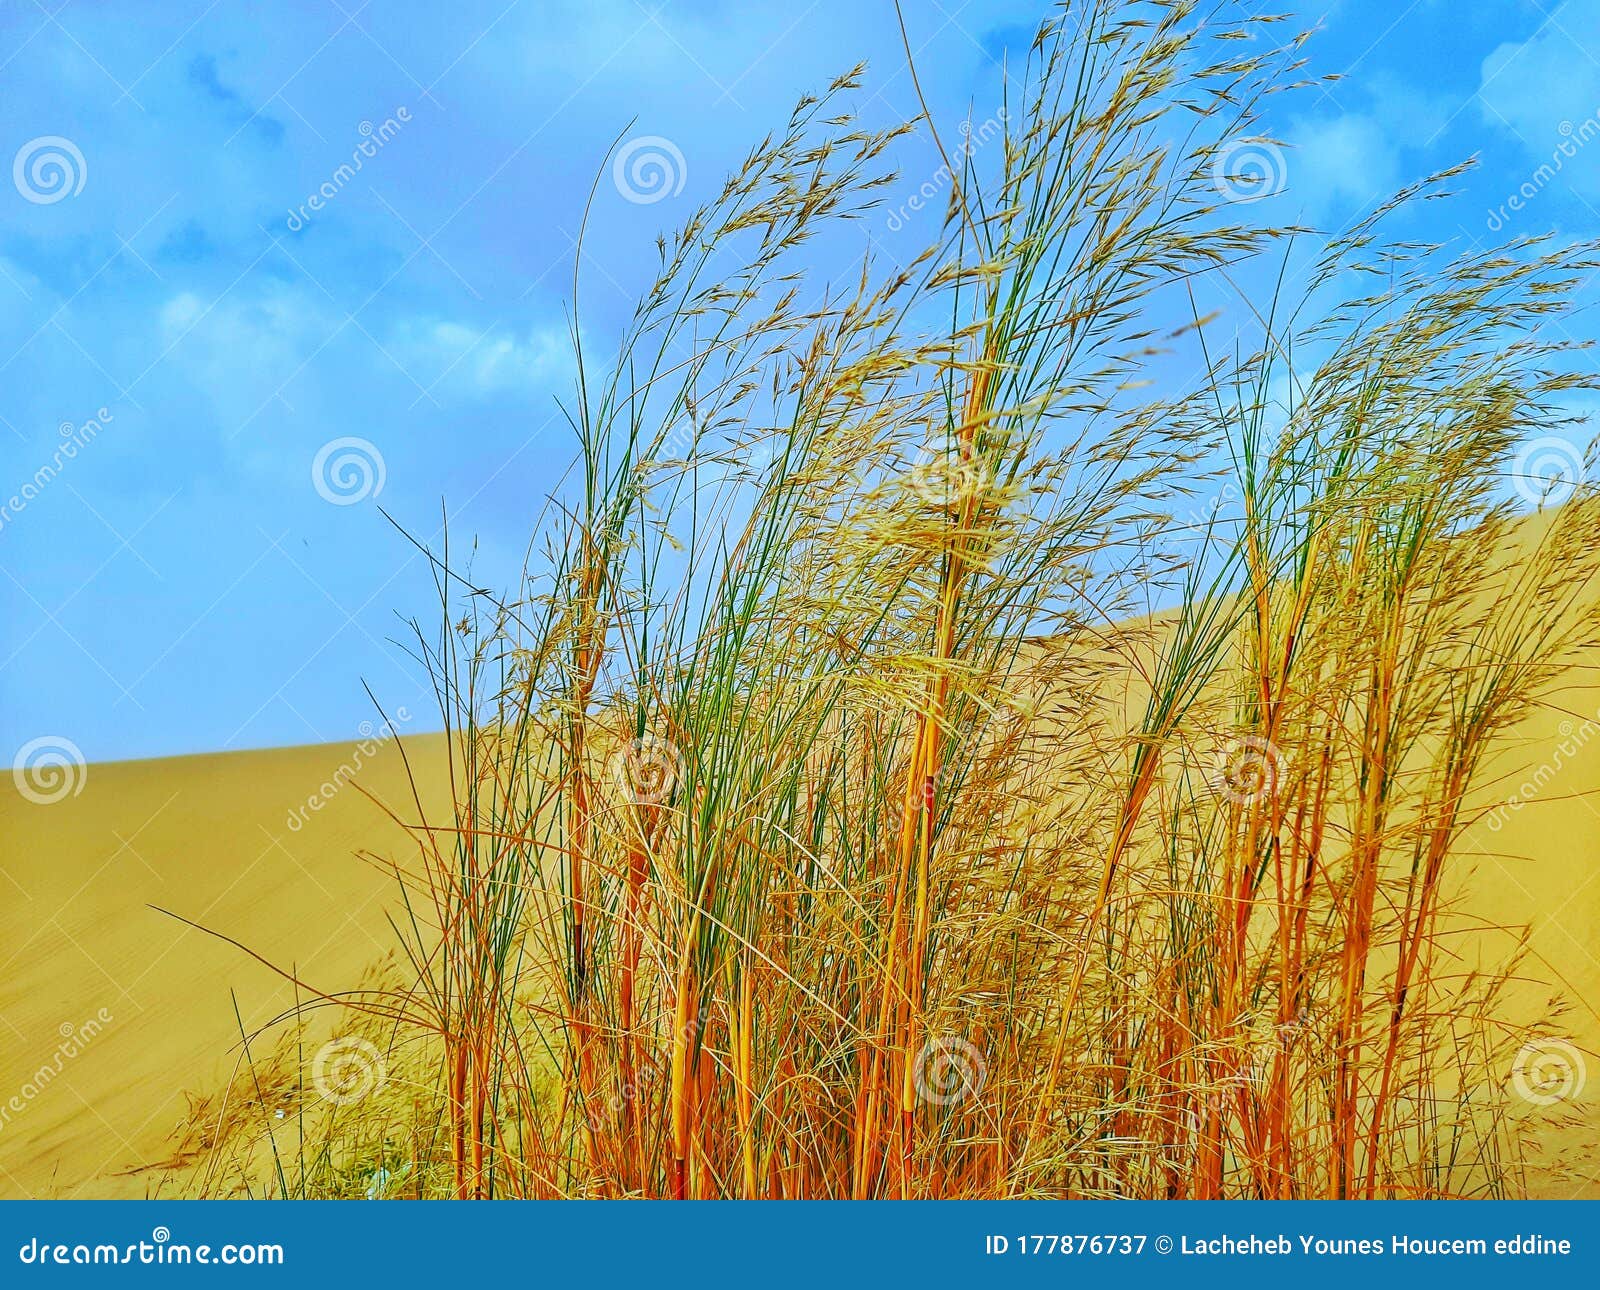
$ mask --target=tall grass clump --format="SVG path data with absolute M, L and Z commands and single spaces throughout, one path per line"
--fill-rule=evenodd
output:
M 1517 441 L 1561 426 L 1577 365 L 1548 332 L 1589 255 L 1529 241 L 1479 254 L 1386 241 L 1381 230 L 1449 178 L 1410 191 L 1339 239 L 1240 222 L 1256 207 L 1221 199 L 1229 144 L 1256 131 L 1257 105 L 1298 76 L 1300 42 L 1263 17 L 1226 26 L 1195 4 L 1082 0 L 1047 21 L 1008 92 L 1004 146 L 960 155 L 941 236 L 905 264 L 872 250 L 867 231 L 907 129 L 873 132 L 847 110 L 859 70 L 808 100 L 660 250 L 660 272 L 607 361 L 573 321 L 575 466 L 539 520 L 537 554 L 515 595 L 488 596 L 443 549 L 433 556 L 447 626 L 422 646 L 450 732 L 450 817 L 395 811 L 415 845 L 394 866 L 404 893 L 402 978 L 337 1000 L 424 1047 L 437 1079 L 406 1095 L 432 1131 L 408 1134 L 419 1193 L 479 1197 L 1442 1196 L 1503 1192 L 1519 1145 L 1504 1111 L 1505 1064 L 1520 1035 L 1496 1003 L 1513 968 L 1466 971 L 1453 918 L 1484 750 L 1587 638 L 1597 516 L 1586 494 L 1545 519 L 1531 546 L 1514 547 L 1503 480 Z M 1302 288 L 1243 311 L 1254 340 L 1223 354 L 1192 301 L 1270 257 Z

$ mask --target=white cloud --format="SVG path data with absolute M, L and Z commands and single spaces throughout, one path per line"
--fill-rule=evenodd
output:
M 530 394 L 565 393 L 574 371 L 568 334 L 562 326 L 534 327 L 521 334 L 506 329 L 478 328 L 455 321 L 414 319 L 400 324 L 387 348 L 436 399 L 443 393 L 477 397 L 519 393 Z
M 1367 207 L 1399 186 L 1399 156 L 1392 140 L 1373 117 L 1350 114 L 1301 126 L 1295 131 L 1294 148 L 1288 163 L 1291 176 L 1288 190 L 1316 213 Z
M 1500 44 L 1483 62 L 1478 95 L 1484 122 L 1517 140 L 1534 166 L 1561 172 L 1561 185 L 1579 193 L 1600 194 L 1600 147 L 1590 146 L 1600 125 L 1600 64 L 1583 40 L 1600 26 L 1600 0 L 1570 0 L 1552 13 L 1525 42 Z M 1533 182 L 1540 189 L 1548 180 L 1548 171 Z
M 323 314 L 306 292 L 279 285 L 248 295 L 226 295 L 211 301 L 189 290 L 177 293 L 160 306 L 157 322 L 157 342 L 162 363 L 180 370 L 193 390 L 207 399 L 213 408 L 224 436 L 230 439 L 285 393 L 306 360 L 335 330 L 338 321 Z
M 1449 97 L 1429 94 L 1380 76 L 1368 80 L 1370 107 L 1360 112 L 1338 102 L 1324 103 L 1321 114 L 1294 120 L 1284 135 L 1293 148 L 1288 157 L 1288 193 L 1313 218 L 1346 220 L 1362 215 L 1403 187 L 1441 167 L 1439 159 L 1424 155 L 1451 118 Z
M 1483 62 L 1479 96 L 1485 121 L 1517 133 L 1533 148 L 1546 147 L 1564 120 L 1575 124 L 1600 110 L 1600 65 L 1580 38 L 1600 26 L 1600 0 L 1569 0 L 1552 13 L 1526 41 L 1502 43 Z
M 566 392 L 574 369 L 564 326 L 533 327 L 521 332 L 440 318 L 406 318 L 383 328 L 371 317 L 351 323 L 311 292 L 278 284 L 250 294 L 227 296 L 213 302 L 187 290 L 168 298 L 159 310 L 157 332 L 160 350 L 171 350 L 166 361 L 182 369 L 192 388 L 209 399 L 226 434 L 261 417 L 267 407 L 280 405 L 314 416 L 317 406 L 301 407 L 302 398 L 320 399 L 297 378 L 321 359 L 342 363 L 356 388 L 377 389 L 397 380 L 410 400 L 421 388 L 438 404 L 502 396 L 534 397 Z

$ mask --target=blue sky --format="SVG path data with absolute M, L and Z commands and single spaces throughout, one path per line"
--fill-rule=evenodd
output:
M 476 537 L 481 581 L 508 583 L 571 445 L 554 403 L 571 380 L 566 341 L 576 230 L 598 173 L 581 285 L 585 333 L 605 347 L 651 272 L 656 231 L 676 225 L 795 101 L 860 59 L 870 66 L 857 106 L 875 123 L 909 118 L 917 109 L 888 0 L 709 3 L 698 0 L 279 0 L 6 0 L 0 25 L 0 287 L 0 754 L 48 736 L 96 760 L 351 738 L 374 714 L 361 683 L 423 725 L 430 705 L 400 620 L 433 613 L 427 567 L 377 509 L 428 540 L 448 503 L 456 548 Z M 1403 231 L 1472 245 L 1527 232 L 1600 235 L 1600 0 L 1340 0 L 1301 12 L 1323 28 L 1308 50 L 1314 70 L 1343 78 L 1278 100 L 1272 126 L 1287 145 L 1274 213 L 1337 229 L 1421 174 L 1476 154 L 1482 163 L 1453 202 L 1429 204 Z M 997 102 L 1004 52 L 1024 50 L 1043 6 L 1018 0 L 909 0 L 905 10 L 925 89 L 949 121 Z M 929 211 L 867 230 L 887 255 L 911 253 L 936 231 Z M 617 138 L 638 164 L 632 201 L 601 158 Z M 56 470 L 18 506 L 7 503 L 48 462 Z M 902 168 L 912 180 L 931 154 L 912 143 Z

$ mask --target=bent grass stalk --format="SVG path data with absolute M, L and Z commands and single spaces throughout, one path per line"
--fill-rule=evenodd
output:
M 1215 188 L 1219 156 L 1300 69 L 1300 39 L 1241 57 L 1275 19 L 1209 28 L 1189 0 L 1131 6 L 1089 0 L 1045 24 L 1007 101 L 1005 146 L 960 158 L 938 240 L 901 266 L 862 254 L 855 228 L 873 214 L 911 129 L 868 131 L 846 109 L 860 69 L 801 105 L 660 251 L 660 270 L 606 365 L 574 323 L 576 471 L 554 496 L 524 583 L 502 598 L 476 587 L 447 545 L 433 558 L 447 627 L 420 651 L 446 712 L 450 820 L 391 810 L 414 844 L 394 867 L 406 916 L 395 923 L 409 980 L 315 1001 L 367 1007 L 437 1064 L 409 1093 L 417 1193 L 463 1196 L 1308 1196 L 1497 1194 L 1517 1165 L 1517 1130 L 1504 1119 L 1507 975 L 1451 968 L 1469 802 L 1491 742 L 1531 707 L 1593 628 L 1596 503 L 1582 492 L 1515 561 L 1499 485 L 1518 437 L 1562 426 L 1582 369 L 1548 334 L 1592 252 L 1532 243 L 1465 257 L 1384 240 L 1384 222 L 1450 179 L 1422 184 L 1312 254 L 1307 230 L 1240 225 Z M 1192 298 L 1226 285 L 1277 245 L 1304 296 L 1248 319 L 1238 353 L 1217 354 Z M 1163 398 L 1144 388 L 1161 355 L 1192 358 L 1198 386 Z M 1194 526 L 1175 513 L 1224 489 L 1239 503 Z M 277 1188 L 311 1194 L 325 1175 L 305 1166 Z M 329 1126 L 324 1159 L 352 1128 Z

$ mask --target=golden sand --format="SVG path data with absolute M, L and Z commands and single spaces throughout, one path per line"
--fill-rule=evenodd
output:
M 0 1023 L 5 1035 L 0 1080 L 0 1193 L 7 1197 L 125 1197 L 159 1193 L 189 1093 L 217 1091 L 238 1068 L 241 1030 L 253 1032 L 294 1005 L 295 987 L 246 952 L 150 908 L 162 907 L 229 937 L 323 992 L 350 988 L 394 947 L 385 916 L 398 908 L 395 881 L 358 852 L 399 853 L 405 837 L 347 777 L 414 819 L 405 771 L 394 742 L 330 745 L 88 766 L 77 793 L 44 805 L 24 799 L 8 778 L 0 788 L 0 836 L 4 836 Z M 1482 786 L 1485 801 L 1516 800 L 1473 827 L 1462 848 L 1472 872 L 1464 913 L 1489 925 L 1528 925 L 1530 954 L 1514 1004 L 1529 1017 L 1555 1001 L 1559 1036 L 1578 1053 L 1587 1087 L 1555 1108 L 1567 1123 L 1539 1132 L 1524 1188 L 1538 1196 L 1600 1195 L 1587 1145 L 1600 1139 L 1600 783 L 1600 684 L 1577 668 L 1542 708 L 1505 736 Z M 437 810 L 442 800 L 442 736 L 407 739 L 406 748 Z M 1492 926 L 1455 944 L 1463 958 L 1495 970 L 1514 948 L 1514 937 Z
M 0 793 L 0 834 L 4 839 L 0 942 L 6 964 L 0 984 L 0 1053 L 0 1192 L 9 1197 L 123 1197 L 154 1193 L 189 1091 L 211 1091 L 226 1083 L 241 1052 L 238 1013 L 250 1032 L 294 1004 L 294 986 L 237 948 L 153 910 L 159 906 L 229 936 L 321 990 L 343 989 L 393 947 L 383 910 L 395 900 L 394 880 L 355 854 L 363 848 L 392 851 L 403 835 L 339 770 L 358 766 L 358 782 L 413 817 L 403 766 L 392 741 L 361 746 L 330 745 L 88 766 L 77 793 L 43 805 L 21 798 L 8 775 Z M 408 740 L 405 751 L 431 767 L 440 759 L 440 736 Z M 303 806 L 306 822 L 294 831 L 289 818 Z

